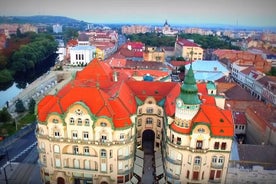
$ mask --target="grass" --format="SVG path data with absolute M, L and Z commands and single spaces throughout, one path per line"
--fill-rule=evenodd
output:
M 35 115 L 34 114 L 26 113 L 27 114 L 22 115 L 17 122 L 17 129 L 16 131 L 16 126 L 15 121 L 7 122 L 9 123 L 0 124 L 0 136 L 9 136 L 15 133 L 23 127 L 29 124 L 34 122 L 36 119 Z

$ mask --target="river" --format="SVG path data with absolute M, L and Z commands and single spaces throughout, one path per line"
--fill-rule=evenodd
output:
M 37 65 L 33 71 L 29 71 L 28 73 L 23 75 L 17 76 L 15 80 L 11 86 L 4 90 L 0 90 L 0 108 L 4 107 L 5 106 L 7 101 L 9 101 L 18 95 L 23 89 L 27 88 L 29 84 L 45 73 L 49 71 L 52 66 L 54 66 L 56 59 L 57 55 L 55 54 L 53 54 L 53 55 L 43 61 Z

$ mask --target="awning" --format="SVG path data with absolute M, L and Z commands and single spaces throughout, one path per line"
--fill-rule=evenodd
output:
M 157 167 L 156 168 L 156 176 L 158 176 L 164 173 L 164 170 L 162 165 L 161 165 Z
M 161 157 L 157 158 L 155 156 L 155 167 L 157 167 L 164 164 L 163 163 L 163 162 Z
M 158 182 L 160 184 L 166 184 L 166 182 L 163 176 Z
M 139 181 L 134 175 L 131 179 L 131 181 L 133 184 L 137 184 Z
M 139 149 L 136 149 L 136 156 L 137 156 L 143 159 L 144 157 L 144 152 Z
M 143 162 L 144 162 L 142 158 L 141 160 L 141 158 L 136 156 L 135 159 L 135 164 L 140 166 L 143 167 Z
M 140 177 L 142 177 L 143 169 L 141 166 L 134 164 L 134 173 Z

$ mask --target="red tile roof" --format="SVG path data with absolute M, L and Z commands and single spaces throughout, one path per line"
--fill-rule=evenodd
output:
M 199 45 L 191 41 L 184 39 L 178 39 L 177 41 L 177 45 L 178 44 L 182 46 L 195 47 L 201 47 Z
M 189 127 L 191 128 L 197 123 L 205 123 L 210 125 L 211 131 L 212 136 L 225 137 L 232 137 L 234 134 L 234 127 L 232 119 L 232 115 L 230 110 L 226 110 L 220 109 L 217 107 L 213 105 L 203 104 L 202 103 L 199 111 L 193 119 L 192 121 L 192 125 Z M 173 123 L 172 122 L 171 127 L 174 131 L 185 134 L 190 133 L 190 129 L 186 129 L 178 126 Z
M 56 95 L 48 95 L 41 100 L 38 104 L 38 119 L 41 123 L 47 121 L 47 116 L 52 113 L 64 114 L 74 103 L 81 103 L 88 107 L 95 116 L 101 116 L 110 117 L 112 120 L 115 128 L 122 128 L 126 126 L 130 126 L 132 124 L 130 117 L 136 113 L 137 104 L 136 103 L 136 97 L 143 101 L 150 96 L 154 97 L 157 102 L 164 100 L 164 109 L 167 115 L 174 118 L 175 110 L 175 99 L 180 95 L 180 83 L 168 82 L 159 82 L 133 81 L 128 78 L 129 73 L 123 70 L 113 70 L 104 62 L 100 62 L 95 59 L 85 68 L 76 74 L 76 78 L 63 87 Z M 207 95 L 206 84 L 198 84 L 198 88 L 201 95 L 202 102 L 201 107 L 198 113 L 191 122 L 196 123 L 204 122 L 210 125 L 213 136 L 233 136 L 232 113 L 228 110 L 223 110 L 216 107 L 214 97 Z M 184 129 L 177 126 L 171 123 L 171 128 L 180 133 L 189 133 L 189 130 Z M 119 80 L 117 82 L 112 79 L 114 71 L 116 71 Z

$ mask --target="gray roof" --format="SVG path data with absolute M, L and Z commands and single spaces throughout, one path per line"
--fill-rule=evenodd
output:
M 260 145 L 242 144 L 238 144 L 238 152 L 240 161 L 247 163 L 251 165 L 261 165 L 265 167 L 267 169 L 276 169 L 276 148 L 275 146 L 267 145 Z

